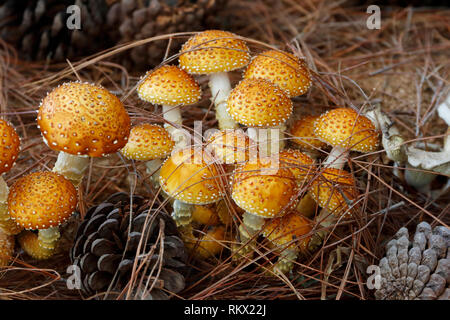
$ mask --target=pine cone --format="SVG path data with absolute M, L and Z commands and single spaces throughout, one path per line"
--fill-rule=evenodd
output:
M 89 209 L 84 220 L 78 229 L 71 255 L 72 264 L 79 266 L 81 270 L 82 292 L 87 295 L 108 291 L 106 299 L 115 299 L 125 287 L 131 278 L 131 274 L 135 260 L 138 265 L 143 261 L 147 262 L 145 267 L 136 272 L 139 281 L 143 277 L 143 285 L 149 280 L 150 287 L 154 280 L 156 284 L 150 292 L 140 289 L 134 289 L 132 299 L 151 299 L 160 300 L 169 298 L 166 292 L 177 293 L 185 287 L 184 278 L 182 274 L 186 257 L 185 248 L 179 236 L 175 223 L 171 217 L 161 211 L 148 207 L 148 203 L 141 196 L 133 196 L 132 211 L 133 215 L 130 220 L 130 196 L 125 193 L 116 193 L 99 205 Z M 142 243 L 137 259 L 136 252 L 142 238 Z M 155 280 L 160 263 L 161 271 Z M 153 267 L 157 268 L 150 276 Z M 163 240 L 164 246 L 159 247 Z
M 419 300 L 450 300 L 450 294 L 449 284 L 450 280 L 450 229 L 442 226 L 437 226 L 432 230 L 430 224 L 423 222 L 417 226 L 416 232 L 412 241 L 409 240 L 408 230 L 402 227 L 395 236 L 386 246 L 387 252 L 385 257 L 381 259 L 379 264 L 381 271 L 381 288 L 376 291 L 375 295 L 378 300 L 410 300 L 414 299 Z
M 70 0 L 28 0 L 24 1 L 10 0 L 0 0 L 0 37 L 17 49 L 20 57 L 30 60 L 38 60 L 49 59 L 55 62 L 63 61 L 92 54 L 111 47 L 117 44 L 172 32 L 196 31 L 215 26 L 214 19 L 219 10 L 223 8 L 228 0 Z M 127 51 L 120 57 L 127 67 L 139 66 L 140 68 L 147 69 L 160 63 L 166 50 L 167 41 L 158 41 L 151 45 L 138 47 Z M 72 5 L 78 5 L 81 12 L 81 30 L 70 30 L 66 23 L 73 12 L 67 13 L 67 8 Z M 175 40 L 171 46 L 176 48 L 185 40 Z

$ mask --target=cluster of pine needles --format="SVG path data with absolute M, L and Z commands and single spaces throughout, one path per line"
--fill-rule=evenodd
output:
M 294 99 L 295 112 L 294 119 L 304 114 L 319 114 L 336 106 L 345 106 L 363 110 L 377 104 L 397 123 L 408 145 L 417 141 L 438 142 L 447 128 L 436 114 L 436 107 L 450 92 L 450 9 L 382 8 L 381 29 L 370 30 L 366 26 L 366 7 L 344 7 L 341 2 L 314 0 L 304 1 L 301 6 L 294 1 L 246 1 L 232 0 L 222 18 L 227 29 L 243 37 L 254 55 L 270 48 L 286 50 L 305 58 L 313 74 L 313 87 L 306 95 Z M 191 271 L 186 275 L 186 288 L 173 298 L 187 299 L 373 299 L 373 291 L 366 286 L 368 265 L 376 264 L 384 254 L 384 246 L 401 226 L 413 229 L 418 222 L 427 221 L 434 225 L 449 225 L 450 197 L 448 193 L 434 199 L 408 186 L 402 178 L 403 168 L 399 168 L 400 175 L 393 175 L 394 165 L 380 152 L 353 156 L 348 161 L 350 169 L 357 179 L 360 195 L 358 208 L 352 218 L 332 227 L 320 250 L 298 260 L 291 276 L 272 276 L 263 270 L 274 261 L 266 242 L 260 240 L 258 253 L 253 260 L 243 260 L 239 265 L 232 262 L 229 249 L 235 238 L 224 241 L 222 254 L 201 262 L 190 256 L 187 263 Z M 0 41 L 0 115 L 12 122 L 22 139 L 22 150 L 16 166 L 4 176 L 9 186 L 22 175 L 39 170 L 51 170 L 58 154 L 46 146 L 36 125 L 36 113 L 41 99 L 56 86 L 65 81 L 80 80 L 100 84 L 119 96 L 126 106 L 134 125 L 144 122 L 163 124 L 162 111 L 138 99 L 135 88 L 141 75 L 125 68 L 115 62 L 114 57 L 136 46 L 150 46 L 157 41 L 166 41 L 168 50 L 162 64 L 177 64 L 177 49 L 170 45 L 174 38 L 187 39 L 192 33 L 162 35 L 121 45 L 78 61 L 68 61 L 63 64 L 27 62 L 19 60 L 14 49 Z M 122 191 L 140 195 L 158 202 L 158 190 L 153 189 L 142 163 L 126 161 L 117 154 L 106 158 L 91 159 L 90 167 L 79 189 L 79 213 L 62 230 L 63 237 L 59 252 L 47 261 L 35 261 L 19 251 L 12 264 L 0 271 L 0 299 L 80 299 L 80 291 L 68 289 L 66 268 L 70 263 L 68 252 L 77 223 L 91 206 L 99 203 L 115 192 Z M 205 94 L 198 104 L 182 109 L 185 129 L 193 131 L 193 121 L 202 120 L 204 130 L 217 126 L 205 78 L 199 78 Z M 438 188 L 448 177 L 439 176 L 432 187 Z M 169 203 L 158 203 L 159 210 L 171 211 Z M 240 80 L 241 72 L 234 72 L 231 77 L 235 84 Z M 229 186 L 224 186 L 230 207 Z M 130 280 L 131 286 L 138 281 L 137 275 Z

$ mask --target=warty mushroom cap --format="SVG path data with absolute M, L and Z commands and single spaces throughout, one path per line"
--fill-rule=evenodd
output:
M 218 131 L 211 136 L 208 141 L 209 142 L 207 147 L 211 149 L 216 157 L 221 161 L 226 164 L 231 164 L 242 163 L 249 160 L 250 152 L 250 148 L 256 145 L 242 130 L 238 129 L 227 129 Z
M 195 79 L 185 71 L 176 66 L 165 65 L 153 71 L 148 71 L 144 78 L 139 82 L 137 90 L 139 98 L 153 104 L 173 106 L 182 105 L 188 105 L 198 102 L 201 98 L 201 88 Z
M 199 33 L 190 38 L 182 47 L 179 58 L 179 63 L 181 68 L 192 74 L 208 74 L 220 72 L 227 72 L 242 68 L 248 64 L 250 60 L 250 54 L 249 49 L 244 41 L 240 39 L 234 34 L 229 32 L 218 30 L 208 30 Z
M 227 100 L 227 112 L 235 121 L 243 125 L 251 127 L 274 127 L 286 122 L 292 113 L 293 109 L 293 103 L 286 93 L 277 86 L 264 79 L 259 79 L 252 78 L 242 80 L 230 93 Z
M 4 173 L 10 170 L 15 162 L 18 156 L 20 149 L 20 139 L 17 133 L 10 123 L 0 118 L 0 136 L 1 140 L 0 149 L 0 174 Z
M 145 123 L 132 127 L 127 143 L 124 148 L 120 151 L 126 158 L 141 161 L 146 161 L 165 158 L 170 154 L 175 144 L 167 130 L 159 125 Z
M 117 152 L 126 144 L 130 130 L 130 118 L 122 103 L 116 96 L 100 86 L 79 82 L 69 82 L 61 85 L 51 91 L 43 100 L 39 108 L 37 122 L 46 143 L 53 150 L 65 152 L 74 155 L 98 157 Z
M 332 146 L 337 146 L 355 151 L 366 153 L 376 151 L 379 146 L 379 139 L 380 133 L 368 118 L 359 114 L 354 110 L 350 108 L 335 108 L 323 114 L 315 121 L 314 130 L 315 135 Z
M 303 94 L 307 92 L 311 85 L 311 76 L 305 62 L 292 54 L 285 52 L 281 52 L 277 50 L 268 50 L 254 57 L 245 70 L 243 77 L 246 78 L 260 78 L 268 80 L 279 86 L 282 89 L 286 91 L 289 97 L 295 97 Z
M 327 144 L 319 139 L 314 132 L 314 125 L 319 116 L 307 115 L 298 120 L 294 121 L 290 129 L 290 132 L 293 137 L 292 141 L 302 149 L 312 151 L 323 148 L 327 146 Z
M 11 188 L 8 197 L 8 211 L 17 224 L 27 229 L 37 230 L 38 229 L 45 229 L 58 226 L 69 218 L 75 210 L 77 203 L 77 192 L 72 183 L 61 175 L 53 172 L 34 172 L 18 179 Z
M 298 184 L 301 184 L 305 182 L 313 176 L 315 172 L 314 160 L 307 155 L 297 150 L 291 149 L 285 149 L 279 153 L 280 165 L 285 168 L 289 168 L 293 174 Z

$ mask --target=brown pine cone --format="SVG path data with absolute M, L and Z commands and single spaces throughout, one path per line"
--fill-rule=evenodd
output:
M 185 284 L 182 273 L 185 267 L 184 262 L 186 257 L 185 248 L 179 236 L 177 228 L 172 218 L 160 210 L 149 208 L 149 204 L 141 196 L 133 196 L 132 207 L 133 216 L 130 218 L 130 196 L 125 193 L 116 193 L 100 204 L 89 209 L 84 220 L 78 229 L 70 256 L 73 263 L 81 268 L 81 291 L 88 296 L 97 293 L 103 293 L 107 296 L 99 295 L 101 299 L 116 299 L 131 279 L 131 274 L 134 264 L 140 265 L 145 260 L 145 266 L 139 272 L 135 271 L 139 281 L 143 277 L 143 284 L 149 281 L 150 285 L 146 289 L 139 288 L 133 289 L 132 299 L 151 299 L 160 300 L 169 298 L 168 293 L 176 293 L 182 290 Z M 156 284 L 150 293 L 148 290 L 154 280 Z M 140 242 L 142 241 L 138 257 L 135 256 Z M 161 263 L 161 269 L 158 275 L 158 269 Z
M 387 252 L 385 257 L 381 259 L 379 264 L 381 271 L 381 288 L 376 291 L 375 295 L 378 300 L 450 300 L 450 290 L 449 286 L 450 280 L 450 229 L 442 226 L 438 226 L 433 229 L 427 222 L 423 222 L 417 225 L 416 233 L 411 241 L 409 239 L 408 230 L 402 227 L 395 236 L 386 246 Z

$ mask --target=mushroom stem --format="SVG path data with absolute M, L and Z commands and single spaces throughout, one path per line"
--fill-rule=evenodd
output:
M 258 145 L 258 149 L 263 156 L 269 156 L 280 151 L 284 149 L 285 143 L 285 138 L 284 131 L 286 130 L 286 126 L 287 125 L 283 124 L 276 127 L 271 128 L 267 129 L 258 128 L 254 127 L 248 128 L 247 133 L 250 139 L 251 139 Z
M 343 168 L 347 160 L 348 156 L 348 150 L 344 148 L 339 146 L 335 146 L 330 152 L 328 156 L 325 160 L 323 164 L 326 167 L 332 168 L 341 169 Z
M 318 227 L 321 228 L 327 228 L 331 226 L 336 220 L 336 217 L 327 210 L 326 209 L 322 209 L 316 219 L 319 223 L 320 223 Z M 322 243 L 326 235 L 327 235 L 329 231 L 327 230 L 320 230 L 322 231 L 317 231 L 311 238 L 310 242 L 308 245 L 309 250 L 313 251 L 317 249 Z
M 45 248 L 40 245 L 40 241 L 38 239 L 38 235 L 28 230 L 26 230 L 19 234 L 17 239 L 21 247 L 27 254 L 36 259 L 43 260 L 50 258 L 54 254 L 55 250 L 54 248 Z
M 182 125 L 182 118 L 180 108 L 179 106 L 163 105 L 162 106 L 164 119 L 170 122 L 178 125 Z M 165 123 L 165 128 L 170 131 L 174 129 L 175 128 L 171 124 Z
M 297 211 L 302 215 L 306 217 L 311 217 L 315 215 L 317 205 L 315 201 L 308 191 L 302 198 L 299 202 L 296 208 Z
M 289 248 L 287 248 L 283 249 L 280 253 L 277 261 L 273 266 L 272 268 L 275 273 L 281 273 L 285 274 L 290 272 L 293 269 L 294 263 L 297 259 L 299 252 L 297 248 L 293 247 Z
M 38 238 L 39 246 L 40 246 L 45 249 L 55 249 L 57 243 L 60 237 L 59 227 L 51 227 L 47 229 L 40 229 L 38 233 Z
M 78 187 L 82 180 L 85 172 L 89 164 L 89 157 L 85 156 L 80 156 L 69 154 L 64 152 L 60 152 L 57 159 L 53 169 L 53 172 L 60 174 L 72 182 L 75 187 Z
M 216 113 L 216 118 L 218 121 L 218 125 L 220 130 L 227 129 L 233 129 L 238 128 L 238 124 L 234 121 L 228 113 L 226 109 L 227 105 L 226 101 L 231 90 L 230 80 L 226 72 L 218 72 L 210 74 L 209 85 L 211 92 L 211 99 L 215 105 Z
M 6 203 L 7 201 L 9 190 L 9 189 L 2 175 L 0 175 L 0 203 Z
M 162 164 L 163 161 L 160 159 L 155 159 L 153 160 L 148 161 L 145 163 L 146 167 L 146 172 L 151 175 L 150 179 L 153 185 L 157 188 L 159 188 L 159 176 L 160 168 Z
M 173 210 L 172 216 L 175 221 L 177 225 L 177 226 L 182 227 L 189 225 L 192 219 L 192 213 L 194 209 L 194 206 L 190 204 L 185 203 L 178 200 L 175 200 L 173 204 Z

